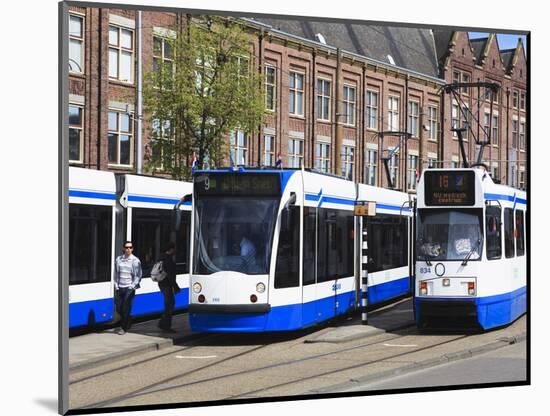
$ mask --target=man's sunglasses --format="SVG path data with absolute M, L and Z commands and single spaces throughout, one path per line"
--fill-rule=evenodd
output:
M 133 247 L 131 246 L 125 246 L 124 249 L 133 249 Z

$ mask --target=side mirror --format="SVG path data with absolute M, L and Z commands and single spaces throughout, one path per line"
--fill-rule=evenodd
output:
M 179 231 L 181 224 L 181 218 L 182 216 L 180 207 L 187 202 L 192 202 L 192 194 L 187 194 L 176 203 L 173 209 L 172 214 L 172 227 L 174 231 Z

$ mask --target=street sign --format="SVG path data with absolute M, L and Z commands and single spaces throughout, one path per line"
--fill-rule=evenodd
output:
M 376 214 L 376 202 L 372 201 L 356 201 L 356 203 L 354 207 L 354 215 L 357 216 L 375 216 Z

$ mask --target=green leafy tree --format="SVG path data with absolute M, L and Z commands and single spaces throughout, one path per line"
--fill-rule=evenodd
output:
M 252 54 L 251 38 L 238 22 L 225 18 L 210 18 L 206 16 L 196 16 L 172 32 L 176 34 L 154 42 L 156 58 L 152 69 L 144 74 L 144 86 L 143 90 L 144 108 L 150 122 L 150 150 L 146 157 L 146 170 L 151 171 L 160 169 L 178 179 L 189 178 L 191 169 L 191 157 L 195 151 L 199 168 L 207 161 L 210 167 L 221 166 L 228 157 L 227 138 L 230 132 L 238 129 L 252 134 L 261 123 L 264 112 L 263 82 Z

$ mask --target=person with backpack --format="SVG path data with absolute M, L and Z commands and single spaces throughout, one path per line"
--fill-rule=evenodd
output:
M 133 254 L 133 243 L 130 241 L 126 241 L 123 245 L 123 254 L 118 256 L 115 261 L 114 279 L 115 297 L 115 301 L 116 309 L 121 318 L 121 328 L 116 332 L 120 335 L 124 335 L 129 329 L 131 325 L 131 309 L 133 300 L 135 296 L 135 292 L 140 286 L 140 282 L 142 275 L 141 261 Z
M 176 281 L 176 265 L 173 258 L 176 250 L 174 242 L 168 242 L 164 252 L 157 263 L 153 268 L 152 275 L 153 280 L 157 281 L 164 298 L 164 310 L 158 326 L 162 331 L 170 333 L 176 333 L 171 327 L 172 323 L 172 318 L 175 302 L 175 296 L 180 290 L 180 289 Z

